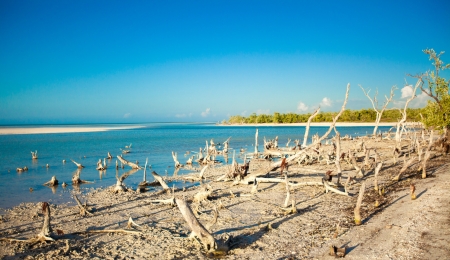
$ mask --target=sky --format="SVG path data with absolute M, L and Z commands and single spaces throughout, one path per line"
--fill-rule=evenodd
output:
M 372 105 L 359 86 L 370 90 L 372 98 L 377 89 L 380 106 L 393 85 L 398 86 L 391 106 L 401 107 L 412 93 L 410 85 L 414 85 L 416 80 L 408 75 L 422 73 L 433 68 L 423 50 L 431 47 L 437 51 L 450 51 L 450 1 L 256 1 L 235 0 L 179 1 L 84 1 L 48 1 L 0 0 L 0 124 L 138 123 L 147 122 L 219 122 L 233 115 L 288 113 L 308 113 L 320 106 L 323 111 L 338 111 L 342 105 L 347 84 L 351 86 L 347 109 L 370 108 Z M 412 108 L 426 105 L 426 97 L 417 91 L 418 97 L 409 104 Z M 450 53 L 441 56 L 445 63 L 450 60 Z M 443 76 L 450 79 L 446 71 Z

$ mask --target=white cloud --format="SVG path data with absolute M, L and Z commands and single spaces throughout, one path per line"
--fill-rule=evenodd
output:
M 210 108 L 208 108 L 203 112 L 201 114 L 202 117 L 207 117 L 210 113 Z
M 332 102 L 331 99 L 330 99 L 326 97 L 324 97 L 320 103 L 320 106 L 323 107 L 327 107 L 331 106 Z
M 123 116 L 123 118 L 127 118 L 131 117 L 132 114 L 130 113 L 125 113 Z
M 308 110 L 308 106 L 304 103 L 303 102 L 299 102 L 297 108 L 298 111 L 302 111 L 303 112 Z
M 410 85 L 403 87 L 401 90 L 401 98 L 408 98 L 412 96 L 413 94 L 413 89 L 412 85 Z

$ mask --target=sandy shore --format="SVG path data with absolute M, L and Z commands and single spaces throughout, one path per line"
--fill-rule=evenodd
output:
M 144 126 L 131 126 L 109 127 L 102 126 L 82 127 L 78 127 L 74 126 L 68 127 L 64 126 L 58 127 L 6 127 L 0 127 L 0 135 L 4 135 L 27 134 L 40 134 L 61 133 L 65 133 L 88 132 L 97 132 L 113 130 L 130 129 L 139 128 Z
M 308 124 L 306 123 L 292 123 L 286 124 L 280 123 L 282 124 L 270 123 L 265 123 L 261 124 L 228 124 L 230 125 L 224 124 L 220 126 L 305 126 Z M 374 122 L 367 123 L 347 122 L 337 122 L 335 126 L 348 127 L 371 126 L 375 126 Z M 330 126 L 331 122 L 321 122 L 319 123 L 311 123 L 310 126 Z M 384 123 L 379 123 L 379 126 L 396 126 L 396 122 L 386 122 Z M 415 122 L 407 122 L 406 125 L 409 126 L 421 126 L 421 123 Z

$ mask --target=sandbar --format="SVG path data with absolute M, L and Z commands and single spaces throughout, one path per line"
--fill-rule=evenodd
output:
M 28 134 L 41 134 L 64 133 L 68 133 L 91 132 L 99 132 L 113 130 L 118 130 L 140 128 L 144 126 L 135 125 L 137 126 L 117 126 L 113 127 L 103 126 L 82 126 L 78 127 L 76 126 L 46 127 L 48 126 L 38 127 L 0 127 L 0 135 L 5 135 Z

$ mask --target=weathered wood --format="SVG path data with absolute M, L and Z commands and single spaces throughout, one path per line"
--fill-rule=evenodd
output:
M 377 192 L 379 188 L 378 185 L 378 178 L 379 172 L 383 164 L 382 162 L 379 162 L 376 167 L 375 169 L 374 180 L 374 188 Z
M 404 162 L 404 164 L 399 173 L 396 177 L 393 178 L 394 181 L 399 181 L 401 177 L 401 176 L 414 161 L 417 158 L 413 156 L 414 157 L 410 157 L 409 160 Z M 405 159 L 405 156 L 404 157 Z
M 78 167 L 76 168 L 82 169 L 80 168 L 84 168 L 84 166 L 82 164 L 78 163 L 71 159 L 70 160 Z
M 357 201 L 356 206 L 354 210 L 355 222 L 356 225 L 360 225 L 361 223 L 360 207 L 361 207 L 364 194 L 365 190 L 365 183 L 363 183 L 360 188 L 360 189 Z
M 141 167 L 140 166 L 125 159 L 120 155 L 117 156 L 117 157 L 121 163 L 129 166 L 133 169 L 141 169 Z
M 74 195 L 74 198 L 77 203 L 78 207 L 80 211 L 80 215 L 82 216 L 89 215 L 93 215 L 87 208 L 87 203 L 85 202 L 84 206 L 77 197 L 78 196 Z
M 175 168 L 178 168 L 183 166 L 184 165 L 180 164 L 177 158 L 177 153 L 176 153 L 172 151 L 172 156 L 175 164 Z
M 405 106 L 403 110 L 404 111 L 400 110 L 402 117 L 397 123 L 396 126 L 396 132 L 395 136 L 396 144 L 396 149 L 397 147 L 400 151 L 400 144 L 402 135 L 401 130 L 403 127 L 404 129 L 404 123 L 406 122 L 407 116 L 407 109 L 408 105 L 416 96 L 416 91 L 418 87 L 422 84 L 422 81 L 420 77 L 417 82 L 414 88 L 413 89 L 412 96 L 406 100 Z
M 330 191 L 331 191 L 337 194 L 348 196 L 349 196 L 348 192 L 346 191 L 344 191 L 344 192 L 330 186 L 328 182 L 326 180 L 322 179 L 322 182 L 325 188 L 327 194 L 329 190 Z
M 179 209 L 192 232 L 190 237 L 195 237 L 200 240 L 200 241 L 206 250 L 211 253 L 219 253 L 224 252 L 225 254 L 228 250 L 228 245 L 219 246 L 215 239 L 209 232 L 197 219 L 193 213 L 191 209 L 185 200 L 177 198 L 175 201 Z
M 320 109 L 320 107 L 316 109 L 313 113 L 308 119 L 307 124 L 305 130 L 305 132 L 302 146 L 305 147 L 306 147 L 308 135 L 309 135 L 309 131 L 311 122 L 314 117 L 319 113 Z
M 93 183 L 88 181 L 82 180 L 80 179 L 80 175 L 82 170 L 82 168 L 78 168 L 72 175 L 72 184 L 75 185 L 86 183 Z
M 137 169 L 133 169 L 132 167 L 132 169 L 126 172 L 119 177 L 118 174 L 118 170 L 116 170 L 116 179 L 117 181 L 115 186 L 114 187 L 113 192 L 117 193 L 118 192 L 122 192 L 127 191 L 127 188 L 123 185 L 123 181 L 129 176 L 133 174 L 139 170 Z
M 58 185 L 58 181 L 55 176 L 52 176 L 51 180 L 43 184 L 43 185 L 53 187 L 53 186 L 57 186 Z
M 160 175 L 159 175 L 154 171 L 152 171 L 151 174 L 153 175 L 154 179 L 158 181 L 161 184 L 162 188 L 166 191 L 170 191 L 170 188 L 169 187 Z

